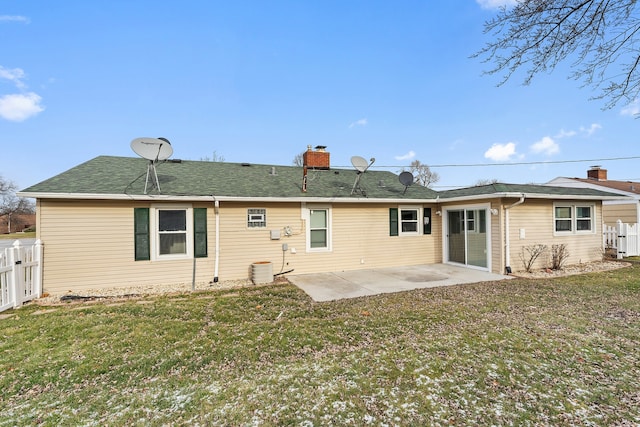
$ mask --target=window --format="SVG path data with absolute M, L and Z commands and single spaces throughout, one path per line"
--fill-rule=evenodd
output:
M 572 211 L 572 207 L 555 207 L 555 232 L 572 232 L 572 216 L 571 218 Z
M 266 221 L 266 209 L 248 209 L 247 214 L 247 226 L 250 228 L 265 227 L 267 226 Z
M 419 222 L 420 214 L 419 216 L 420 209 L 417 207 L 399 207 L 400 229 L 400 235 L 415 235 L 419 234 Z
M 315 209 L 310 211 L 310 248 L 328 248 L 328 234 L 327 211 L 323 209 Z
M 186 210 L 179 210 L 157 209 L 157 215 L 159 256 L 168 255 L 187 255 L 187 214 Z
M 555 233 L 577 233 L 594 232 L 594 205 L 556 205 L 554 208 L 554 215 Z
M 319 207 L 315 208 L 309 208 L 307 212 L 308 216 L 307 239 L 307 250 L 312 251 L 327 251 L 331 250 L 331 209 L 328 207 Z
M 183 259 L 194 257 L 207 257 L 207 208 L 193 208 L 183 205 L 165 205 L 148 208 L 134 208 L 134 238 L 135 260 L 150 260 Z
M 467 212 L 467 232 L 471 232 L 475 231 L 475 211 L 471 210 L 470 210 L 468 211 Z
M 467 226 L 466 231 L 469 233 L 486 233 L 486 209 L 470 209 L 466 211 L 466 220 Z
M 592 231 L 592 221 L 591 206 L 576 206 L 576 231 Z
M 420 217 L 420 207 L 404 206 L 405 207 L 393 208 L 389 208 L 389 236 L 410 235 L 418 235 L 420 232 L 420 221 L 422 221 L 422 230 L 423 234 L 427 235 L 431 234 L 431 208 L 422 208 L 422 217 Z

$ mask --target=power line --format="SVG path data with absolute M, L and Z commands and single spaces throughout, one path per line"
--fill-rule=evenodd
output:
M 557 164 L 576 163 L 591 162 L 610 161 L 629 160 L 640 159 L 640 156 L 632 156 L 630 157 L 622 157 L 606 158 L 592 159 L 570 160 L 548 161 L 519 162 L 499 163 L 452 164 L 428 164 L 429 168 L 461 167 L 479 167 L 502 166 L 536 165 L 541 164 Z M 375 166 L 375 165 L 371 168 L 399 168 L 408 167 L 408 165 L 381 165 Z M 336 166 L 339 167 L 349 167 L 347 166 Z

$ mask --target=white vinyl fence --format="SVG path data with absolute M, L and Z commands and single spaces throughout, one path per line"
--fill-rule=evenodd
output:
M 605 248 L 610 248 L 616 251 L 618 259 L 631 256 L 640 256 L 640 249 L 639 228 L 638 224 L 628 224 L 618 220 L 615 226 L 611 226 L 605 225 L 603 232 L 603 240 Z
M 11 248 L 0 249 L 0 312 L 21 306 L 25 302 L 40 297 L 42 290 L 42 264 L 43 246 L 41 240 L 36 240 L 35 244 L 28 246 L 21 245 L 20 241 L 16 241 Z

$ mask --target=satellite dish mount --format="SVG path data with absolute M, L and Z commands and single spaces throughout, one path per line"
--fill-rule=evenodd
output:
M 366 159 L 359 156 L 354 156 L 350 158 L 353 166 L 357 171 L 357 175 L 353 186 L 351 192 L 352 196 L 357 188 L 361 193 L 361 194 L 365 195 L 365 191 L 360 187 L 359 182 L 361 177 L 371 166 L 375 162 L 375 158 L 371 158 L 369 163 Z
M 147 189 L 149 182 L 149 178 L 151 177 L 153 186 L 157 187 L 159 194 L 161 190 L 157 173 L 156 166 L 159 162 L 167 160 L 173 154 L 173 150 L 169 141 L 165 138 L 152 138 L 142 137 L 132 140 L 131 145 L 132 150 L 141 157 L 148 160 L 144 191 L 144 194 L 147 194 Z

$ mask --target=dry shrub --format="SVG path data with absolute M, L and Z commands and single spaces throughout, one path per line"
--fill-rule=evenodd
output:
M 541 255 L 547 251 L 547 246 L 543 244 L 534 244 L 532 245 L 524 246 L 521 250 L 520 257 L 526 272 L 530 273 L 534 263 Z
M 551 270 L 560 270 L 568 259 L 569 255 L 566 244 L 553 244 L 551 250 Z

